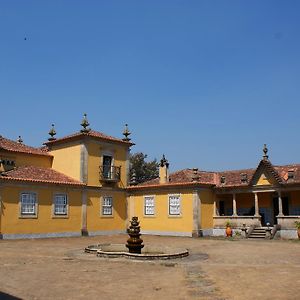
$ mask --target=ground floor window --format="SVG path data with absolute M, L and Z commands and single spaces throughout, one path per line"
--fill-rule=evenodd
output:
M 36 215 L 37 205 L 37 198 L 35 193 L 22 193 L 21 196 L 21 215 Z
M 102 206 L 102 215 L 112 215 L 112 210 L 113 200 L 111 196 L 105 196 L 103 197 Z
M 67 215 L 68 211 L 68 204 L 67 195 L 65 194 L 56 194 L 54 198 L 54 214 L 57 215 Z
M 169 215 L 180 215 L 181 211 L 181 202 L 180 195 L 169 195 Z
M 144 214 L 147 215 L 154 215 L 155 213 L 155 207 L 154 196 L 145 196 L 144 199 Z

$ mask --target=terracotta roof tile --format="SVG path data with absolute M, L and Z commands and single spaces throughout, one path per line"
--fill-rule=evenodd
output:
M 214 172 L 198 171 L 197 174 L 199 176 L 199 180 L 193 182 L 194 170 L 192 169 L 186 169 L 175 172 L 170 174 L 170 182 L 163 184 L 159 184 L 159 178 L 154 179 L 140 184 L 135 186 L 131 186 L 130 189 L 149 188 L 163 186 L 194 185 L 213 185 L 217 188 L 246 187 L 250 185 L 257 170 L 263 164 L 272 174 L 275 178 L 279 184 L 295 184 L 300 183 L 300 164 L 295 164 L 280 166 L 273 166 L 270 161 L 261 161 L 256 169 L 246 169 L 226 171 L 218 172 Z M 288 172 L 293 170 L 294 178 L 292 179 L 288 179 Z M 222 185 L 221 180 L 222 175 L 225 177 L 225 181 Z M 243 176 L 246 180 L 242 180 Z
M 243 186 L 247 186 L 251 180 L 254 173 L 255 173 L 255 169 L 244 169 L 240 170 L 236 170 L 228 171 L 216 172 L 216 187 L 226 187 Z M 225 179 L 225 183 L 221 183 L 221 178 L 223 175 Z M 246 176 L 247 180 L 243 182 L 242 181 L 242 176 Z
M 80 139 L 86 136 L 91 137 L 102 140 L 113 141 L 111 142 L 121 143 L 130 146 L 135 144 L 127 141 L 124 141 L 121 139 L 116 138 L 97 131 L 91 130 L 89 132 L 85 133 L 79 132 L 60 138 L 56 139 L 52 141 L 48 141 L 44 143 L 45 145 L 49 147 L 49 146 L 58 144 L 63 143 L 67 141 L 75 140 Z
M 5 151 L 22 153 L 31 154 L 49 156 L 53 156 L 48 153 L 47 152 L 40 149 L 25 145 L 9 139 L 0 136 L 0 150 L 5 150 Z
M 85 185 L 83 183 L 65 175 L 50 168 L 45 168 L 33 166 L 24 166 L 5 172 L 1 173 L 0 180 L 7 180 L 20 181 L 33 182 L 44 183 L 57 184 L 61 184 L 81 186 Z
M 170 174 L 169 177 L 169 182 L 165 184 L 163 184 L 164 186 L 181 185 L 185 185 L 189 184 L 194 185 L 194 184 L 199 185 L 214 185 L 215 183 L 215 177 L 213 172 L 197 171 L 197 176 L 199 176 L 199 179 L 197 181 L 193 181 L 194 171 L 193 169 L 185 169 Z M 152 187 L 157 186 L 162 186 L 162 184 L 159 184 L 159 178 L 157 178 L 140 184 L 136 186 L 132 186 L 133 189 L 136 188 Z

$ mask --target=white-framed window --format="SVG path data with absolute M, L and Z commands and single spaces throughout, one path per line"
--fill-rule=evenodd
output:
M 107 216 L 112 216 L 113 210 L 113 198 L 110 196 L 104 196 L 102 200 L 102 215 Z
M 168 200 L 169 208 L 169 215 L 180 215 L 181 213 L 181 198 L 179 194 L 175 194 L 177 195 L 169 195 L 169 202 Z
M 28 215 L 28 216 L 37 214 L 37 198 L 36 193 L 21 193 L 21 207 L 20 212 L 21 210 L 21 215 Z
M 67 195 L 65 194 L 55 194 L 54 197 L 54 215 L 67 215 L 68 213 L 68 202 Z
M 155 213 L 155 201 L 154 196 L 144 196 L 144 214 L 147 215 L 154 215 Z

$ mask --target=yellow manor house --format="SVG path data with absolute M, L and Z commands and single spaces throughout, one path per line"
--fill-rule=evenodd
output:
M 130 140 L 127 124 L 123 133 L 124 139 L 118 139 L 90 129 L 85 115 L 81 124 L 82 128 L 79 132 L 60 138 L 55 138 L 56 133 L 53 126 L 49 133 L 50 137 L 41 149 L 25 145 L 20 137 L 16 142 L 0 136 L 0 238 L 6 239 L 17 238 L 54 237 L 125 233 L 130 219 L 134 216 L 139 217 L 143 234 L 186 236 L 217 236 L 225 234 L 225 223 L 230 222 L 236 235 L 241 233 L 248 237 L 270 237 L 297 238 L 295 221 L 300 221 L 300 164 L 276 166 L 269 161 L 266 147 L 261 161 L 255 169 L 251 169 L 217 172 L 208 172 L 195 169 L 186 169 L 169 174 L 169 164 L 164 155 L 160 162 L 159 178 L 140 184 L 135 184 L 135 178 L 129 178 L 129 159 L 130 147 L 134 145 Z

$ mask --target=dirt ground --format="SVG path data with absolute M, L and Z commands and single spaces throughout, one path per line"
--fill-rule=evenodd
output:
M 210 239 L 202 238 L 196 239 L 181 237 L 165 237 L 143 236 L 144 244 L 159 245 L 165 245 L 188 248 L 191 256 L 181 259 L 162 261 L 137 261 L 124 258 L 111 259 L 105 258 L 98 258 L 92 254 L 83 253 L 84 246 L 100 243 L 125 243 L 127 235 L 111 236 L 25 240 L 0 240 L 0 293 L 0 299 L 152 299 L 286 299 L 299 299 L 300 289 L 300 241 L 291 241 L 273 240 L 269 241 Z

